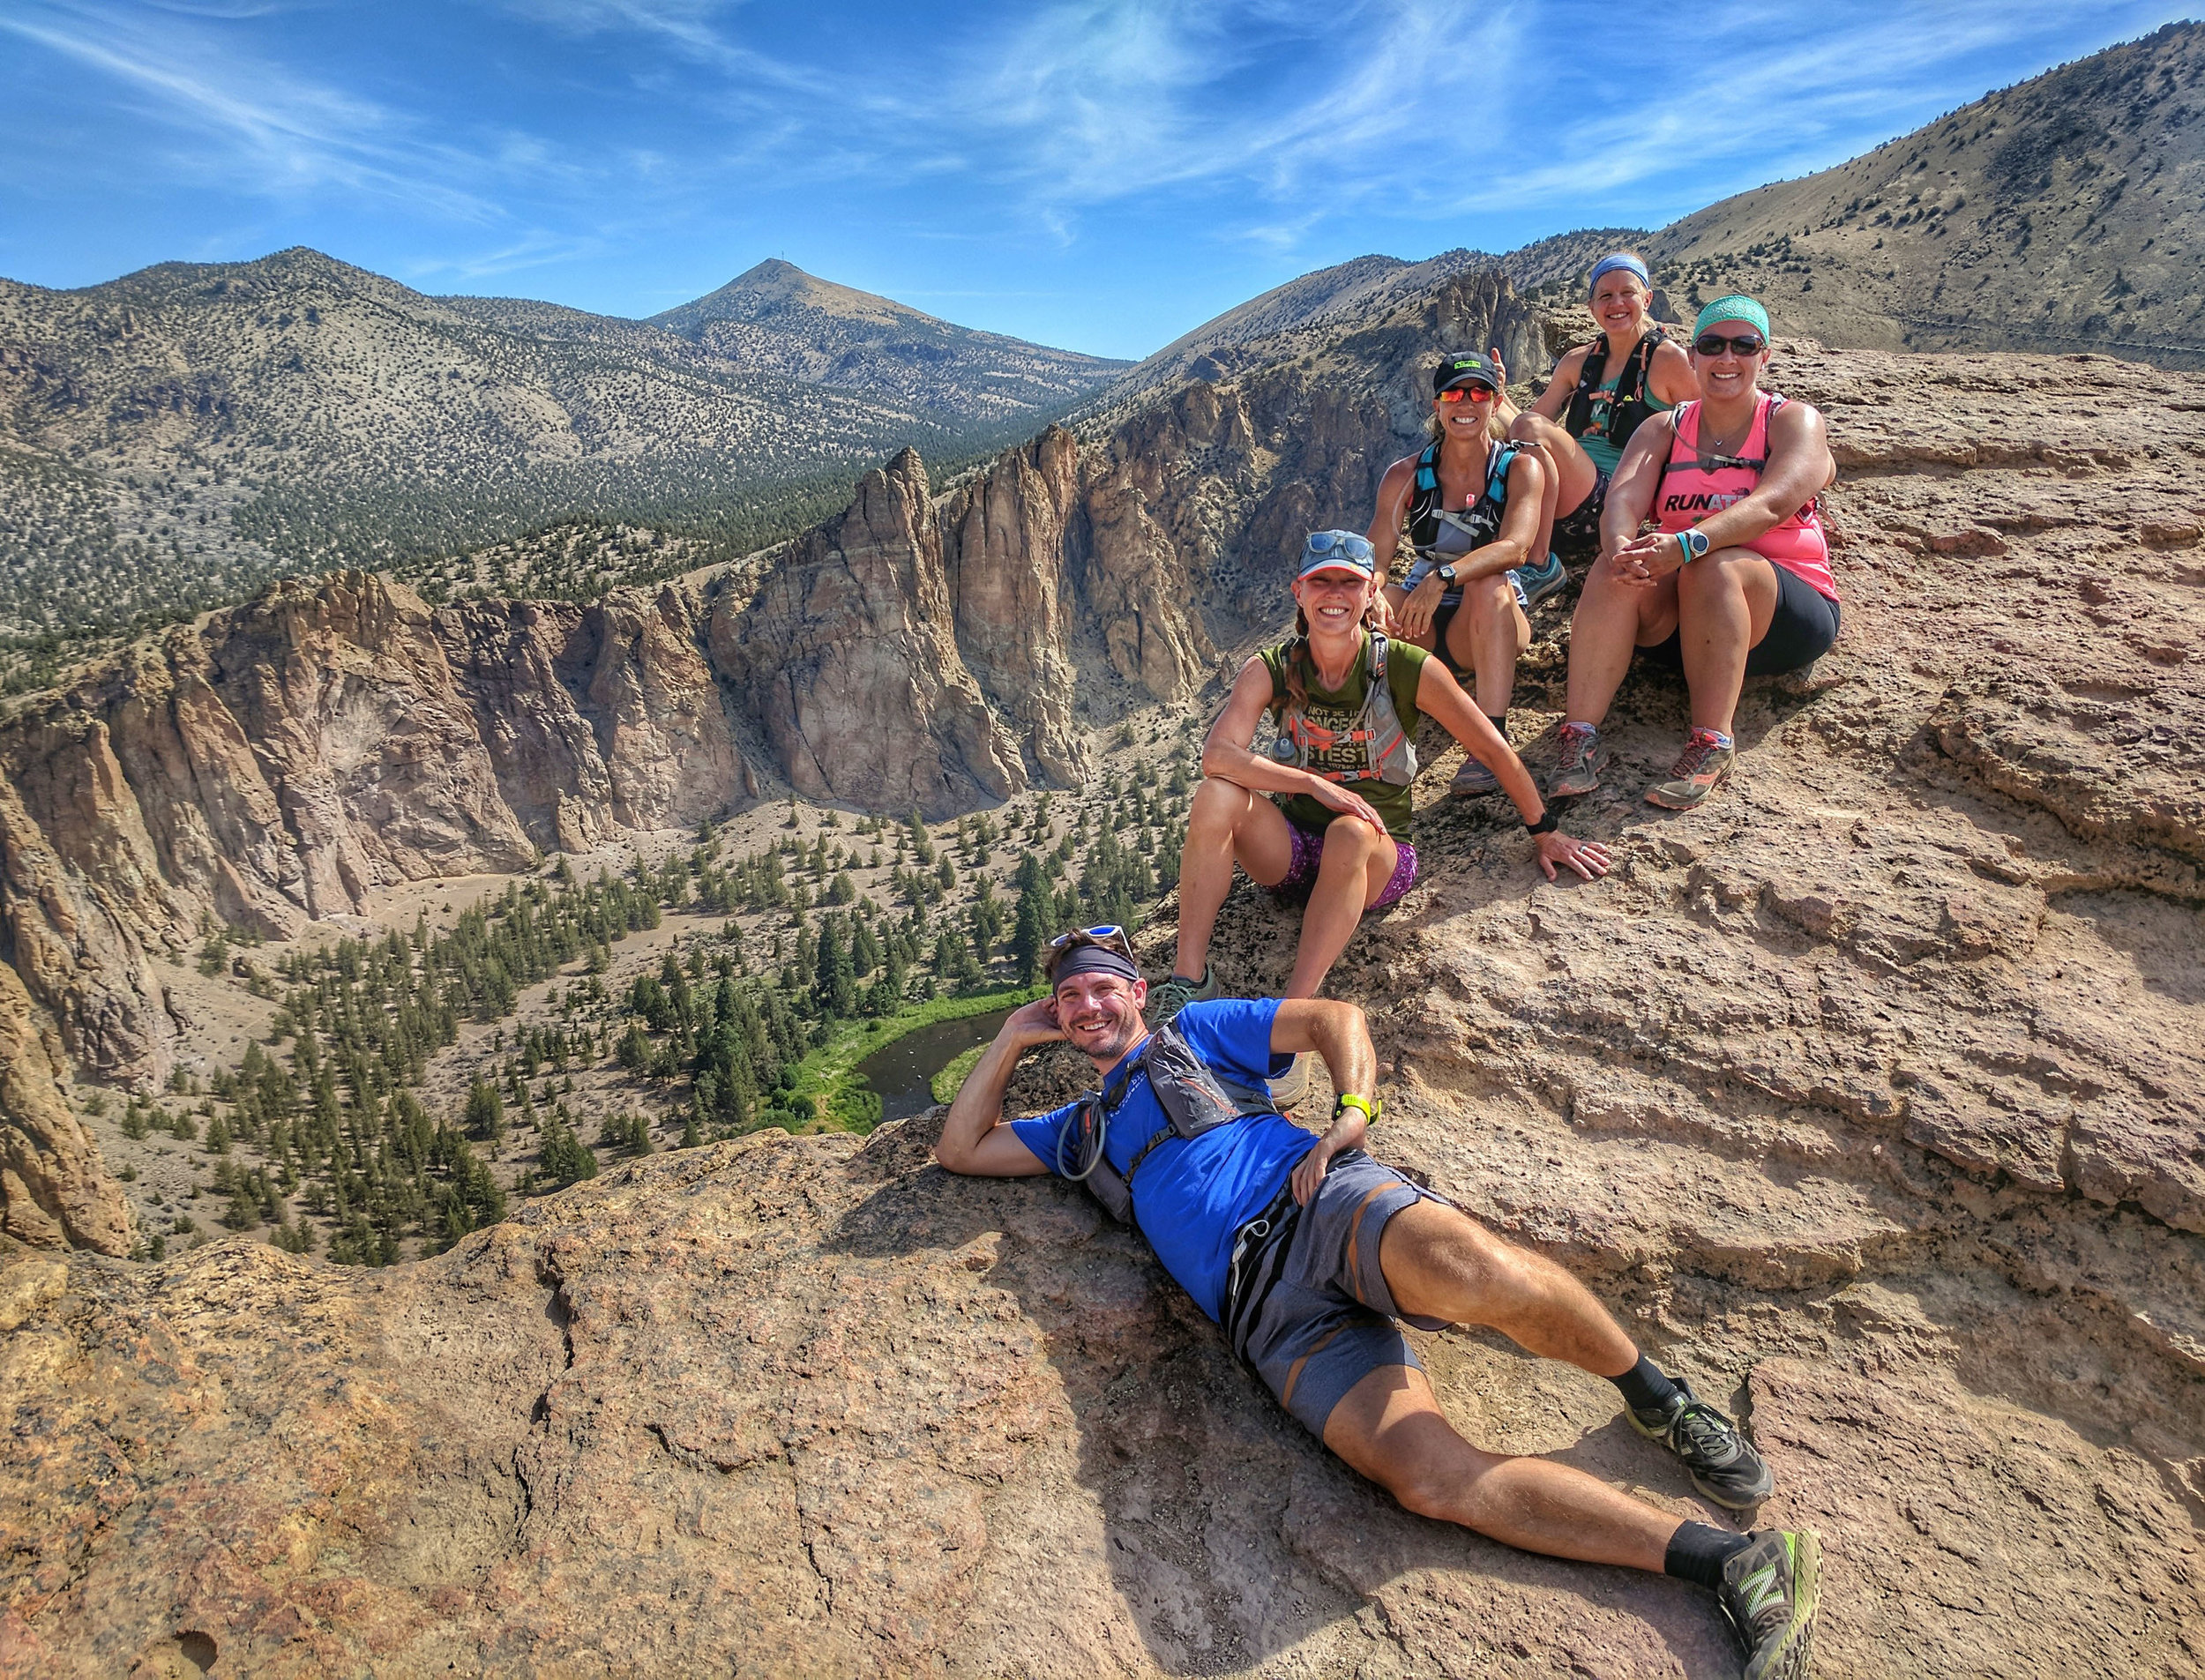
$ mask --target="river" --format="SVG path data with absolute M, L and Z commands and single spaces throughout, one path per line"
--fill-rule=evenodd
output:
M 911 1032 L 873 1052 L 856 1064 L 854 1071 L 866 1079 L 882 1101 L 882 1123 L 919 1115 L 933 1103 L 931 1084 L 933 1075 L 965 1050 L 990 1041 L 1012 1011 L 1007 1007 L 984 1013 L 933 1024 Z

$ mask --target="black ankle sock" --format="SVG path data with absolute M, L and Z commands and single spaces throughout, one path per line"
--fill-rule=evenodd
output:
M 1502 714 L 1489 714 L 1489 720 L 1505 742 L 1506 738 L 1506 715 L 1505 711 Z
M 1627 1404 L 1635 1411 L 1648 1410 L 1666 1405 L 1678 1392 L 1676 1385 L 1642 1353 L 1636 1364 L 1629 1370 L 1611 1379 L 1622 1393 Z
M 1728 1559 L 1750 1543 L 1750 1536 L 1688 1519 L 1679 1527 L 1667 1547 L 1663 1572 L 1670 1577 L 1690 1580 L 1714 1591 L 1723 1587 L 1723 1569 Z

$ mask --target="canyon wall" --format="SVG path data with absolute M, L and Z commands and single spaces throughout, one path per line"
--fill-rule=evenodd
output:
M 527 867 L 541 849 L 581 850 L 622 831 L 695 824 L 784 784 L 807 798 L 937 818 L 1085 774 L 1085 731 L 1134 702 L 1187 700 L 1215 671 L 1221 649 L 1278 620 L 1288 561 L 1307 527 L 1365 524 L 1378 477 L 1422 423 L 1429 361 L 1450 344 L 1499 342 L 1529 357 L 1538 319 L 1495 273 L 1463 275 L 1353 330 L 1237 346 L 1237 376 L 1193 379 L 1073 434 L 1057 427 L 938 496 L 911 450 L 862 480 L 848 510 L 790 544 L 701 582 L 614 592 L 597 605 L 474 599 L 432 609 L 405 586 L 363 572 L 276 586 L 258 600 L 151 640 L 0 727 L 0 949 L 87 1072 L 141 1086 L 166 1077 L 181 1030 L 161 970 L 213 920 L 282 939 L 313 923 L 363 914 L 377 888 L 437 877 Z

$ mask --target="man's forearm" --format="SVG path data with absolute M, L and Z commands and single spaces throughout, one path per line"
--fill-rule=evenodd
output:
M 990 1044 L 959 1088 L 946 1117 L 936 1152 L 946 1165 L 966 1157 L 1001 1120 L 1004 1095 L 1024 1045 L 1000 1034 Z

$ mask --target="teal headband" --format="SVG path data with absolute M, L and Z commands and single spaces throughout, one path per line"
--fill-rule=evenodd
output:
M 1769 317 L 1763 305 L 1750 296 L 1734 294 L 1721 297 L 1707 304 L 1699 313 L 1693 331 L 1695 338 L 1708 331 L 1712 325 L 1727 321 L 1742 321 L 1756 328 L 1765 341 L 1770 337 Z

